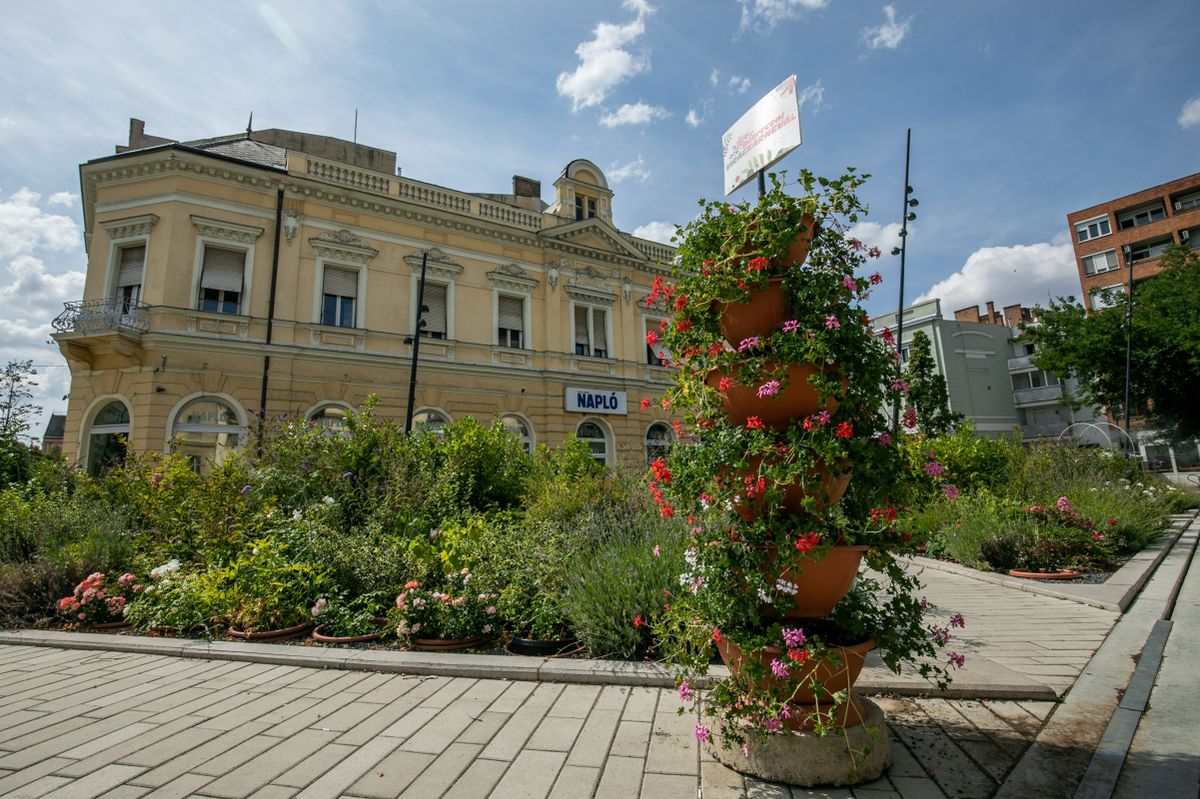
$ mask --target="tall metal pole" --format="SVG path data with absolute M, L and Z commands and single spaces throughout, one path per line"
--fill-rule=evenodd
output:
M 910 211 L 909 195 L 913 192 L 909 183 L 910 152 L 911 138 L 911 128 L 907 128 L 906 133 L 905 166 L 904 175 L 904 201 L 903 205 L 900 256 L 899 289 L 896 342 L 897 354 L 902 354 L 905 271 L 907 227 Z M 900 401 L 898 397 L 893 408 L 893 434 L 898 438 L 900 430 Z M 902 358 L 897 358 L 897 379 L 902 376 Z
M 427 309 L 423 302 L 426 277 L 428 250 L 422 254 L 421 273 L 418 288 L 417 309 L 412 340 L 412 356 L 405 428 L 406 435 L 411 433 L 413 416 L 421 331 L 426 324 L 423 318 L 423 314 Z
M 1125 245 L 1123 251 L 1128 269 L 1128 281 L 1127 302 L 1125 323 L 1126 329 L 1125 380 L 1124 407 L 1124 427 L 1126 435 L 1126 446 L 1131 446 L 1130 428 L 1131 372 L 1131 353 L 1132 331 L 1133 301 L 1133 264 L 1130 245 Z
M 765 170 L 760 170 L 757 175 L 758 195 L 760 200 L 764 197 L 766 192 L 765 177 Z

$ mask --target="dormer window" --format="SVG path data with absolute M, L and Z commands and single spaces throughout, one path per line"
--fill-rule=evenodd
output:
M 577 194 L 575 198 L 575 217 L 577 221 L 587 219 L 594 218 L 597 214 L 597 202 L 596 198 Z

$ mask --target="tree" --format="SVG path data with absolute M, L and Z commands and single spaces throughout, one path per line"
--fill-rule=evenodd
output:
M 918 330 L 910 341 L 910 356 L 908 365 L 904 372 L 904 378 L 908 384 L 907 397 L 909 406 L 916 409 L 918 429 L 926 435 L 934 436 L 950 432 L 956 423 L 964 418 L 962 414 L 953 412 L 949 409 L 947 384 L 944 377 L 936 371 L 936 364 L 932 355 L 930 338 L 923 332 Z
M 1134 285 L 1129 388 L 1131 407 L 1146 417 L 1147 423 L 1175 441 L 1200 436 L 1200 253 L 1174 245 L 1161 256 L 1161 273 Z M 1071 297 L 1054 300 L 1046 310 L 1036 309 L 1041 323 L 1021 327 L 1036 346 L 1034 365 L 1061 375 L 1073 374 L 1080 382 L 1080 390 L 1070 403 L 1075 407 L 1102 405 L 1115 415 L 1123 415 L 1125 398 L 1126 306 L 1124 302 L 1088 313 Z
M 0 434 L 9 437 L 16 438 L 22 435 L 28 430 L 31 416 L 41 412 L 42 407 L 29 402 L 33 395 L 30 388 L 33 384 L 30 378 L 37 374 L 31 360 L 20 361 L 14 360 L 8 362 L 4 369 L 3 376 L 0 380 Z

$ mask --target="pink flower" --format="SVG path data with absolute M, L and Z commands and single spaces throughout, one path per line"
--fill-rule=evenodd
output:
M 773 717 L 766 720 L 765 724 L 765 728 L 768 733 L 777 733 L 782 727 L 782 721 L 777 717 Z
M 952 664 L 957 668 L 962 668 L 965 662 L 965 657 L 962 655 L 952 651 L 948 656 L 948 664 Z
M 136 576 L 131 573 L 124 573 L 118 580 L 119 586 L 125 587 L 131 584 L 136 580 Z
M 932 460 L 925 465 L 924 470 L 927 475 L 934 477 L 939 476 L 945 472 L 945 467 L 936 461 Z
M 840 322 L 836 316 L 837 315 L 829 314 L 825 321 L 825 328 L 831 330 L 840 328 Z
M 688 702 L 692 700 L 692 692 L 686 680 L 683 680 L 678 687 L 678 694 L 681 702 Z
M 964 618 L 960 612 L 954 612 L 950 618 L 950 627 L 965 628 L 965 622 Z
M 878 438 L 880 445 L 887 446 L 892 443 L 892 439 L 890 434 L 885 433 L 881 433 Z
M 1074 511 L 1066 496 L 1060 496 L 1056 503 L 1058 510 L 1065 513 L 1069 513 Z
M 831 415 L 828 410 L 823 410 L 814 415 L 821 426 L 827 424 L 831 421 Z
M 947 484 L 942 487 L 943 494 L 950 500 L 956 500 L 959 495 L 959 491 L 954 484 Z
M 905 410 L 902 421 L 904 426 L 908 428 L 915 428 L 917 425 L 917 412 L 915 406 L 910 405 Z
M 798 320 L 787 320 L 783 326 L 783 331 L 787 333 L 794 333 L 798 332 L 800 326 Z
M 854 278 L 848 275 L 845 275 L 842 280 L 844 287 L 852 293 L 856 290 L 857 286 L 856 282 Z
M 702 722 L 698 722 L 695 726 L 695 738 L 701 743 L 709 741 L 710 737 L 709 729 Z
M 484 609 L 485 614 L 490 616 L 496 614 L 497 610 L 496 606 L 489 606 Z
M 744 352 L 760 345 L 761 342 L 759 338 L 755 336 L 751 336 L 744 339 L 739 343 L 738 352 Z
M 902 379 L 897 379 L 892 382 L 891 386 L 892 390 L 902 392 L 907 392 L 909 388 L 908 382 Z
M 777 380 L 769 380 L 758 388 L 757 395 L 759 399 L 776 395 L 780 389 L 780 382 Z
M 773 675 L 779 679 L 784 679 L 788 677 L 790 673 L 786 664 L 778 659 L 772 659 L 770 666 Z
M 783 639 L 787 647 L 791 648 L 803 646 L 807 640 L 802 628 L 783 628 L 782 633 Z
M 652 553 L 655 558 L 660 557 L 661 553 L 660 546 L 656 544 L 653 548 Z
M 404 588 L 407 589 L 413 589 L 419 587 L 419 582 L 414 580 L 413 581 L 409 581 L 405 583 Z

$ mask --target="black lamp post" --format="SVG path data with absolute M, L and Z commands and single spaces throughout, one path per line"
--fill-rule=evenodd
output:
M 911 127 L 906 132 L 905 170 L 904 179 L 904 199 L 902 219 L 902 228 L 900 232 L 901 242 L 900 247 L 894 247 L 891 254 L 900 256 L 899 289 L 896 342 L 897 354 L 902 353 L 905 269 L 907 233 L 907 222 L 917 219 L 917 214 L 909 209 L 919 205 L 918 199 L 911 197 L 914 190 L 909 183 L 910 150 L 911 142 Z M 898 398 L 893 407 L 893 434 L 898 437 L 900 430 L 900 403 Z M 902 375 L 902 358 L 897 358 L 897 379 Z
M 406 435 L 411 433 L 414 407 L 417 370 L 419 355 L 419 347 L 422 329 L 426 327 L 427 323 L 422 315 L 430 310 L 423 302 L 426 277 L 426 271 L 428 251 L 422 253 L 421 273 L 418 288 L 418 297 L 416 318 L 413 335 L 405 338 L 405 344 L 412 344 L 412 356 L 405 428 Z
M 1126 334 L 1124 409 L 1124 427 L 1126 435 L 1126 446 L 1131 446 L 1130 425 L 1131 412 L 1130 408 L 1131 394 L 1131 355 L 1132 333 L 1133 299 L 1133 270 L 1132 247 L 1127 244 L 1122 247 L 1128 270 L 1128 283 L 1125 320 Z M 1133 456 L 1132 451 L 1128 455 Z

